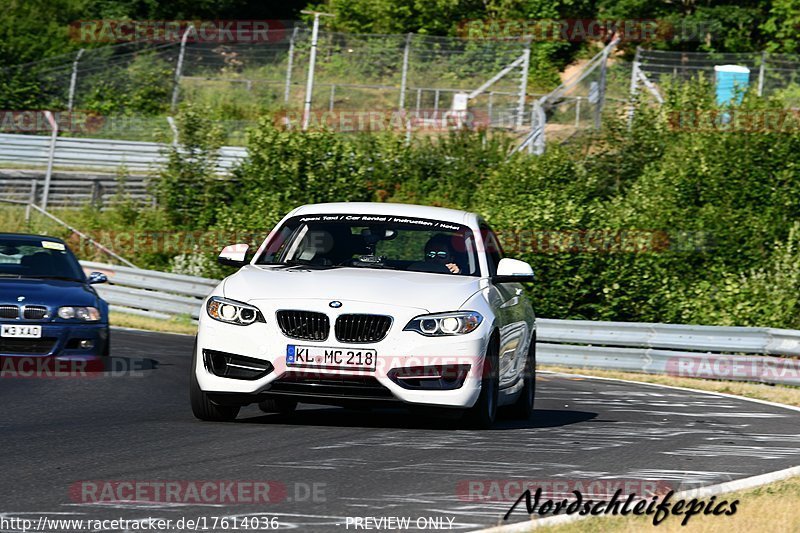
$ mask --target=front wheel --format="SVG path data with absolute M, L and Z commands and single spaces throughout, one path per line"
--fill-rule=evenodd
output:
M 468 427 L 476 429 L 489 429 L 496 420 L 499 383 L 499 354 L 497 344 L 493 338 L 489 344 L 484 361 L 480 395 L 474 406 L 464 412 L 464 421 Z
M 534 410 L 535 392 L 536 368 L 536 359 L 535 355 L 536 343 L 535 333 L 531 340 L 523 373 L 524 386 L 518 398 L 515 403 L 508 407 L 508 413 L 511 418 L 522 420 L 529 420 Z
M 235 419 L 239 413 L 240 407 L 236 406 L 224 406 L 213 403 L 209 398 L 207 393 L 200 388 L 196 375 L 196 369 L 197 347 L 195 342 L 190 375 L 190 401 L 192 410 L 195 417 L 201 420 L 208 421 L 231 421 Z

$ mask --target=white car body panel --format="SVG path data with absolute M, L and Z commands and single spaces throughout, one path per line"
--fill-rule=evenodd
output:
M 263 243 L 251 262 L 221 282 L 209 297 L 218 296 L 246 303 L 259 309 L 265 320 L 245 326 L 224 323 L 212 318 L 204 311 L 200 317 L 197 341 L 195 371 L 199 388 L 208 393 L 236 394 L 256 398 L 258 394 L 269 393 L 272 384 L 287 372 L 286 357 L 288 345 L 318 345 L 328 348 L 371 349 L 377 352 L 376 371 L 335 369 L 313 370 L 323 376 L 346 376 L 369 374 L 391 393 L 394 400 L 408 404 L 462 408 L 473 406 L 480 393 L 483 358 L 494 331 L 499 335 L 500 373 L 499 405 L 511 403 L 522 388 L 521 376 L 535 327 L 535 316 L 518 283 L 491 284 L 489 262 L 478 241 L 480 277 L 349 267 L 322 270 L 281 268 L 254 264 L 276 230 L 292 217 L 322 214 L 343 214 L 404 216 L 435 220 L 468 226 L 479 241 L 481 220 L 475 214 L 447 209 L 399 204 L 339 203 L 303 206 L 290 212 Z M 431 364 L 470 364 L 469 375 L 461 387 L 453 390 L 412 390 L 402 387 L 388 375 L 392 369 Z M 420 315 L 461 310 L 475 311 L 484 316 L 480 326 L 468 334 L 440 337 L 428 337 L 414 331 L 402 330 L 410 320 Z M 387 336 L 378 342 L 357 345 L 339 342 L 332 331 L 337 316 L 347 313 L 389 315 L 393 321 Z M 275 369 L 265 376 L 255 380 L 235 379 L 214 375 L 204 364 L 203 350 L 213 350 L 270 362 Z M 331 332 L 325 341 L 303 341 L 286 337 L 275 322 L 278 310 L 302 310 L 323 313 L 329 316 Z M 338 309 L 330 306 L 333 301 L 342 303 Z

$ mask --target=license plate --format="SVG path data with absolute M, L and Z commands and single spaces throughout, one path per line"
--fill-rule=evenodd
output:
M 286 364 L 290 367 L 321 368 L 375 370 L 377 361 L 377 354 L 375 350 L 369 349 L 359 349 L 337 348 L 314 346 L 287 345 Z
M 0 337 L 30 338 L 41 338 L 41 326 L 15 325 L 2 325 L 0 332 Z

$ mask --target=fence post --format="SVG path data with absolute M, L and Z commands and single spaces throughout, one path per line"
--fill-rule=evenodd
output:
M 75 91 L 76 87 L 78 63 L 84 51 L 83 47 L 78 51 L 73 63 L 73 67 L 70 82 L 68 98 L 68 111 L 72 112 L 73 108 Z
M 438 116 L 438 111 L 440 95 L 440 91 L 437 87 L 437 89 L 435 89 L 434 112 L 434 116 Z
M 632 66 L 631 78 L 629 92 L 631 101 L 628 116 L 628 130 L 632 127 L 635 111 L 635 100 L 638 90 L 639 79 L 640 59 L 641 47 L 637 46 L 634 60 Z
M 416 111 L 417 115 L 419 115 L 421 102 L 421 95 L 422 89 L 418 87 L 417 91 L 416 102 Z
M 194 26 L 190 24 L 185 31 L 181 39 L 179 55 L 176 65 L 173 92 L 171 102 L 171 112 L 174 112 L 176 108 L 179 94 L 180 82 L 182 75 L 182 71 L 185 54 L 186 45 L 190 31 L 194 30 Z
M 407 84 L 407 77 L 412 33 L 408 33 L 406 37 L 406 41 L 404 50 L 402 68 L 401 81 L 399 105 L 399 110 L 404 110 L 405 102 L 405 96 Z
M 326 16 L 333 17 L 334 15 L 330 14 L 303 10 L 301 13 L 310 14 L 314 15 L 310 56 L 303 115 L 303 128 L 304 132 L 308 127 L 310 120 L 313 87 L 314 85 L 314 75 L 318 41 L 319 27 L 319 20 L 320 16 Z
M 598 86 L 598 97 L 595 112 L 595 129 L 600 130 L 602 119 L 602 112 L 604 104 L 607 79 L 607 68 L 608 58 L 610 51 L 607 46 L 605 51 L 601 59 L 602 62 L 600 66 L 600 80 Z
M 49 111 L 45 111 L 44 114 L 52 130 L 45 181 L 42 199 L 42 209 L 46 210 L 49 198 L 49 193 L 51 182 L 55 151 L 58 134 L 58 125 L 54 118 L 53 114 Z
M 575 125 L 576 128 L 579 128 L 580 122 L 581 97 L 577 96 L 576 98 Z
M 517 118 L 517 127 L 522 127 L 524 119 L 526 97 L 530 58 L 530 40 L 527 40 L 523 54 L 523 58 L 522 67 L 520 89 Z
M 767 56 L 767 51 L 763 51 L 761 58 L 761 63 L 759 69 L 758 85 L 757 89 L 757 93 L 759 97 L 763 96 L 763 92 L 765 73 L 766 64 Z
M 336 84 L 331 84 L 330 96 L 329 101 L 329 112 L 333 112 L 334 109 L 335 95 Z
M 490 91 L 488 97 L 488 117 L 489 127 L 491 127 L 493 123 L 493 103 L 494 91 Z
M 287 105 L 290 101 L 291 89 L 291 85 L 293 65 L 295 46 L 295 42 L 299 27 L 295 26 L 291 35 L 288 56 L 287 71 L 286 76 L 284 97 L 284 101 Z

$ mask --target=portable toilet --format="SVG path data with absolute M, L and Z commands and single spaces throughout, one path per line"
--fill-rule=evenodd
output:
M 750 69 L 746 67 L 737 65 L 719 65 L 714 67 L 716 78 L 716 101 L 718 105 L 726 105 L 732 103 L 741 103 L 743 96 L 749 85 Z

